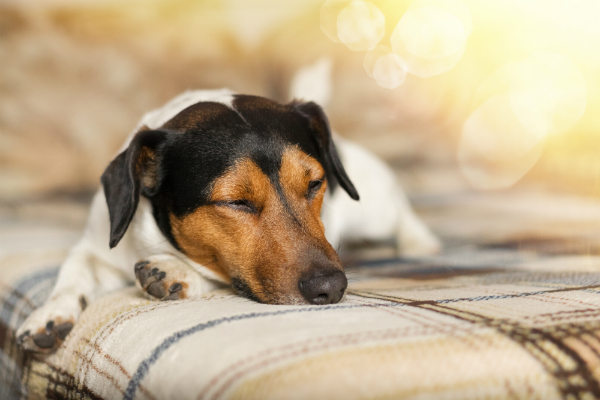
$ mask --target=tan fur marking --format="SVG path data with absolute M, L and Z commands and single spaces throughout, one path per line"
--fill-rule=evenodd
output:
M 142 184 L 146 187 L 152 189 L 156 186 L 157 180 L 158 165 L 157 164 L 155 152 L 147 147 L 143 147 L 140 152 L 140 155 L 137 162 L 136 167 L 136 172 L 141 175 Z
M 280 173 L 280 183 L 285 199 L 281 198 L 270 180 L 255 163 L 248 159 L 242 159 L 224 175 L 214 182 L 211 199 L 215 204 L 200 207 L 192 213 L 180 219 L 171 215 L 171 223 L 174 237 L 188 257 L 226 278 L 235 278 L 243 280 L 260 300 L 266 303 L 300 303 L 304 301 L 298 289 L 298 282 L 304 274 L 312 268 L 314 261 L 328 261 L 342 270 L 337 255 L 325 238 L 320 216 L 322 201 L 326 186 L 325 181 L 313 200 L 306 197 L 310 181 L 323 179 L 324 171 L 319 162 L 294 146 L 286 149 L 282 158 Z M 248 212 L 228 206 L 227 202 L 244 200 L 252 203 L 258 212 Z
M 238 162 L 228 173 L 215 181 L 212 192 L 211 200 L 215 202 L 221 201 L 248 200 L 257 205 L 264 205 L 272 189 L 270 180 L 251 160 L 243 159 Z
M 326 254 L 329 259 L 334 260 L 339 263 L 339 259 L 337 254 L 326 239 L 324 233 L 324 227 L 320 216 L 325 192 L 327 187 L 327 182 L 325 178 L 325 172 L 321 164 L 314 158 L 303 152 L 296 146 L 287 149 L 283 156 L 280 171 L 280 182 L 290 205 L 295 211 L 305 228 L 314 239 L 314 245 Z M 310 181 L 323 180 L 323 184 L 312 199 L 308 200 L 306 196 Z
M 183 289 L 179 292 L 179 299 L 185 299 L 188 297 L 187 292 L 187 288 L 188 290 L 189 286 L 187 282 L 179 282 L 182 286 Z M 168 292 L 168 287 L 167 290 Z

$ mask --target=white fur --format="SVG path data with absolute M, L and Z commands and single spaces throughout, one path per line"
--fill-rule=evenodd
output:
M 392 170 L 381 160 L 365 149 L 349 141 L 335 137 L 336 146 L 347 173 L 360 195 L 360 201 L 353 201 L 340 186 L 331 195 L 329 191 L 324 200 L 322 216 L 327 239 L 336 249 L 340 243 L 347 243 L 363 241 L 379 241 L 396 238 L 398 255 L 406 256 L 420 256 L 435 253 L 440 249 L 440 242 L 414 213 Z

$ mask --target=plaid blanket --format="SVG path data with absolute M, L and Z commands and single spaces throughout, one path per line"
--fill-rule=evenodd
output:
M 331 306 L 266 306 L 239 297 L 227 290 L 211 293 L 202 299 L 161 302 L 146 299 L 133 287 L 106 296 L 88 306 L 61 349 L 48 356 L 24 355 L 15 348 L 14 329 L 48 294 L 59 270 L 50 253 L 22 254 L 3 261 L 0 289 L 2 308 L 0 315 L 1 364 L 0 395 L 2 399 L 34 398 L 105 399 L 358 399 L 439 398 L 456 399 L 479 398 L 600 398 L 600 259 L 593 257 L 530 258 L 518 252 L 503 250 L 479 251 L 475 253 L 456 253 L 417 262 L 390 259 L 366 263 L 350 271 L 351 286 L 345 301 Z
M 0 399 L 46 398 L 97 399 L 435 399 L 600 399 L 600 260 L 593 242 L 518 240 L 489 243 L 455 240 L 451 250 L 439 256 L 419 260 L 381 259 L 355 263 L 348 271 L 350 284 L 347 296 L 338 304 L 327 306 L 280 306 L 259 304 L 224 290 L 211 293 L 201 299 L 164 302 L 149 300 L 132 287 L 104 296 L 88 306 L 63 345 L 52 355 L 22 354 L 15 346 L 14 329 L 48 296 L 60 264 L 78 234 L 71 231 L 16 229 L 9 227 L 0 230 Z

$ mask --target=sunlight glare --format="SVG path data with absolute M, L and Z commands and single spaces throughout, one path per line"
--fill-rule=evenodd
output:
M 566 56 L 556 53 L 535 53 L 523 62 L 506 64 L 497 70 L 482 83 L 475 94 L 473 103 L 475 109 L 464 125 L 458 151 L 459 164 L 464 175 L 474 187 L 482 189 L 495 189 L 509 187 L 521 178 L 535 163 L 540 156 L 547 136 L 560 134 L 569 130 L 582 116 L 586 107 L 586 83 L 580 71 Z
M 370 50 L 366 52 L 364 57 L 363 66 L 369 77 L 373 78 L 373 72 L 374 66 L 376 62 L 380 57 L 393 53 L 391 48 L 388 46 L 382 45 L 378 45 Z
M 381 11 L 372 3 L 368 1 L 353 1 L 342 9 L 337 18 L 337 31 L 338 37 L 342 43 L 352 50 L 357 51 L 365 51 L 374 48 L 380 41 L 383 37 L 385 32 L 385 17 Z
M 512 109 L 511 96 L 505 93 L 493 96 L 481 105 L 467 120 L 464 126 L 461 144 L 481 156 L 489 160 L 511 160 L 522 157 L 534 147 L 546 135 L 531 131 L 523 125 Z
M 463 47 L 466 42 L 466 34 L 460 19 L 445 11 L 439 8 L 430 6 L 417 9 L 406 13 L 398 24 L 399 33 L 405 46 L 412 54 L 428 60 L 434 60 L 446 57 L 457 52 Z
M 391 89 L 396 88 L 404 82 L 407 74 L 407 67 L 405 62 L 398 56 L 393 53 L 390 47 L 382 45 L 378 45 L 365 54 L 363 65 L 368 75 L 376 80 L 379 86 Z
M 411 5 L 396 26 L 390 38 L 394 53 L 398 55 L 406 62 L 409 72 L 421 77 L 431 77 L 451 70 L 462 57 L 466 47 L 467 40 L 472 31 L 472 22 L 468 8 L 461 1 L 449 0 L 416 0 Z
M 403 60 L 398 56 L 392 53 L 391 53 L 378 58 L 374 64 L 373 73 L 373 78 L 377 81 L 378 85 L 390 89 L 395 88 L 402 84 L 406 78 L 407 72 L 406 66 Z
M 582 116 L 586 107 L 586 85 L 584 77 L 575 65 L 566 57 L 560 54 L 552 53 L 535 53 L 525 62 L 516 64 L 511 75 L 511 107 L 523 125 L 540 134 L 560 134 L 571 128 Z

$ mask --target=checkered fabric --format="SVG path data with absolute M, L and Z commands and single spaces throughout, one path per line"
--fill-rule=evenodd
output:
M 225 290 L 212 293 L 201 299 L 160 302 L 145 298 L 133 287 L 105 296 L 89 305 L 62 346 L 53 355 L 23 355 L 15 346 L 14 330 L 33 309 L 44 302 L 56 278 L 63 251 L 50 250 L 16 253 L 2 259 L 0 283 L 0 398 L 137 399 L 438 399 L 600 399 L 600 258 L 585 256 L 533 256 L 529 253 L 503 249 L 467 250 L 418 261 L 392 259 L 366 262 L 349 271 L 350 287 L 344 301 L 330 306 L 279 306 L 258 304 Z

